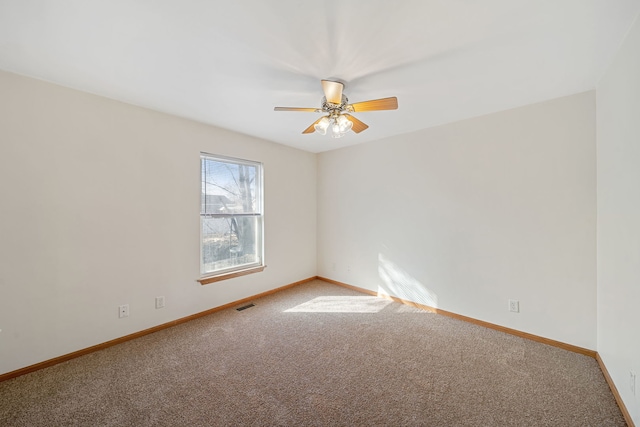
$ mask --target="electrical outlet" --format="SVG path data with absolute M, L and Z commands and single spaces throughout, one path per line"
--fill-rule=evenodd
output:
M 164 296 L 159 296 L 155 298 L 155 308 L 157 309 L 164 308 L 165 306 L 165 300 Z
M 636 375 L 634 371 L 632 369 L 630 372 L 629 383 L 630 389 L 633 395 L 635 395 L 636 391 Z
M 129 317 L 129 304 L 119 305 L 119 318 Z
M 351 267 L 349 264 L 347 267 L 347 272 L 351 272 Z
M 517 300 L 509 300 L 509 304 L 508 307 L 510 312 L 514 312 L 518 313 L 519 311 L 519 301 Z
M 334 263 L 336 262 L 332 263 L 332 267 L 333 271 L 336 271 L 337 267 L 336 268 L 336 263 Z

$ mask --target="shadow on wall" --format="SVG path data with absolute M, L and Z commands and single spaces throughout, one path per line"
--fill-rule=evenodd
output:
M 378 253 L 378 273 L 384 285 L 378 287 L 378 295 L 392 296 L 420 304 L 434 308 L 438 308 L 438 296 L 410 274 L 388 258 L 383 253 Z

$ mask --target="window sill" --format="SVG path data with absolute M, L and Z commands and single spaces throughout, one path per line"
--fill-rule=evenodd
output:
M 264 270 L 266 266 L 262 266 L 254 267 L 243 270 L 235 271 L 218 275 L 203 277 L 197 280 L 201 285 L 205 285 L 211 283 L 229 279 L 241 276 L 260 272 Z

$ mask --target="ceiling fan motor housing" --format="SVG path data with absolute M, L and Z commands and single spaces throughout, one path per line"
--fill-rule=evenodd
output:
M 348 98 L 343 94 L 341 98 L 341 104 L 335 104 L 327 101 L 326 97 L 322 97 L 322 111 L 332 114 L 333 113 L 339 113 L 343 111 L 348 110 Z

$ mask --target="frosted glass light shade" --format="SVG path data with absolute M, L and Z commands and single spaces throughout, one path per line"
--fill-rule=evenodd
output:
M 330 121 L 328 117 L 323 117 L 318 123 L 314 125 L 314 128 L 316 132 L 322 135 L 325 135 L 330 124 Z
M 337 119 L 337 122 L 340 128 L 340 132 L 344 134 L 350 130 L 354 124 L 343 115 L 339 115 Z
M 343 132 L 341 132 L 341 129 L 337 119 L 334 119 L 334 120 L 331 127 L 332 132 L 331 134 L 332 138 L 339 138 L 343 136 Z

